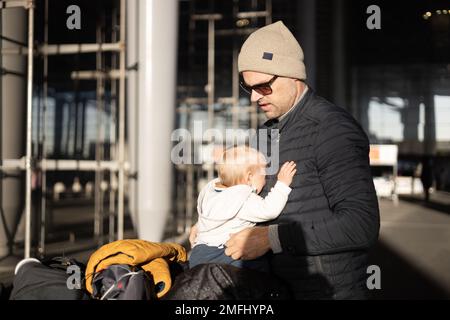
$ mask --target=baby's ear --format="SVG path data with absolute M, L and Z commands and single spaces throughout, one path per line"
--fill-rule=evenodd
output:
M 250 183 L 251 181 L 252 175 L 253 177 L 251 170 L 247 171 L 246 174 L 245 179 L 247 183 Z

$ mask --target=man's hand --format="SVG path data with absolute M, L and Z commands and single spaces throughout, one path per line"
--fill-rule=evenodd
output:
M 195 225 L 191 227 L 190 233 L 189 236 L 189 241 L 192 249 L 193 245 L 194 246 L 196 238 L 197 238 L 198 231 L 198 227 L 196 223 Z
M 259 257 L 263 255 L 271 249 L 270 246 L 268 232 L 268 227 L 251 227 L 243 230 L 235 234 L 231 235 L 230 239 L 225 244 L 226 248 L 225 253 L 226 255 L 231 257 L 236 260 L 240 259 L 245 260 L 251 260 Z

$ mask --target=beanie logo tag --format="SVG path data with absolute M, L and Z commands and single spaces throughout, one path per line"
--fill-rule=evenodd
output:
M 271 60 L 273 59 L 273 53 L 268 52 L 264 52 L 262 58 L 262 59 Z

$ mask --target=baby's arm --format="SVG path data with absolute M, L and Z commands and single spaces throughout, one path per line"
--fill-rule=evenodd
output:
M 263 222 L 277 218 L 283 209 L 287 202 L 289 193 L 291 192 L 291 188 L 288 186 L 292 183 L 292 179 L 296 171 L 294 162 L 286 162 L 282 167 L 278 175 L 278 181 L 265 198 L 255 194 L 251 194 L 249 198 L 245 203 L 238 214 L 239 218 L 254 222 Z

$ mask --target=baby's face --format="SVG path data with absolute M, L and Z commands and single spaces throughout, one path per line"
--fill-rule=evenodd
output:
M 257 166 L 252 170 L 251 183 L 251 184 L 255 189 L 256 187 L 256 193 L 259 194 L 263 188 L 266 182 L 266 165 L 265 163 Z

